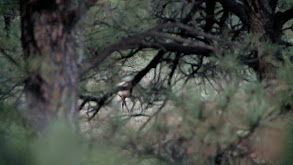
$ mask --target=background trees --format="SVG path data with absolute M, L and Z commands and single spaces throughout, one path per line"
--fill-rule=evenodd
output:
M 281 162 L 279 147 L 267 149 L 263 146 L 276 142 L 275 146 L 282 146 L 273 138 L 280 139 L 277 135 L 286 132 L 282 127 L 288 120 L 284 115 L 291 114 L 292 104 L 292 63 L 292 3 L 288 0 L 155 0 L 137 1 L 133 0 L 91 1 L 52 0 L 44 2 L 39 0 L 31 1 L 23 0 L 19 3 L 12 1 L 1 1 L 2 31 L 1 61 L 5 67 L 1 72 L 1 97 L 6 104 L 16 105 L 25 117 L 25 122 L 40 132 L 55 118 L 67 119 L 78 127 L 78 115 L 82 118 L 80 122 L 81 127 L 80 131 L 93 139 L 98 139 L 114 147 L 116 151 L 124 150 L 126 155 L 136 155 L 134 162 L 148 156 L 152 157 L 155 161 L 171 164 L 251 164 Z M 126 101 L 132 112 L 124 114 L 116 98 L 117 92 L 126 89 L 115 85 L 122 81 L 126 81 L 131 92 L 131 101 Z M 262 155 L 264 150 L 277 151 L 271 155 Z M 273 131 L 271 125 L 278 127 Z M 266 139 L 268 133 L 271 138 Z M 3 7 L 9 4 L 9 8 Z

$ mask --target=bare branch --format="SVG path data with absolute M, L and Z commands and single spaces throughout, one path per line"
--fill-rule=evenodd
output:
M 245 11 L 244 6 L 234 0 L 218 0 L 226 10 L 227 10 L 239 17 L 242 22 L 245 26 L 249 27 L 249 24 L 248 17 Z
M 0 53 L 2 53 L 2 55 L 6 58 L 12 63 L 16 66 L 19 67 L 20 67 L 20 65 L 16 60 L 6 53 L 4 49 L 0 48 Z
M 97 104 L 96 108 L 92 111 L 94 111 L 94 114 L 88 119 L 90 120 L 94 118 L 94 117 L 104 105 L 105 105 L 107 100 L 119 91 L 122 90 L 126 90 L 120 87 L 115 87 L 117 88 L 112 88 L 114 89 L 103 96 L 104 97 L 98 98 L 93 96 L 89 96 L 79 95 L 80 99 L 83 99 L 83 101 L 80 106 L 80 110 L 87 102 L 92 101 L 96 102 Z M 130 82 L 131 86 L 130 88 L 133 89 L 140 81 L 152 68 L 156 67 L 158 63 L 160 63 L 161 60 L 159 60 L 163 57 L 164 53 L 163 51 L 159 51 L 158 53 L 148 65 L 143 69 L 139 72 L 137 74 Z
M 166 51 L 177 52 L 181 52 L 187 54 L 195 54 L 208 55 L 212 52 L 222 52 L 216 48 L 212 46 L 199 44 L 193 41 L 179 37 L 166 34 L 159 32 L 158 31 L 164 28 L 176 27 L 176 24 L 171 24 L 167 23 L 148 30 L 145 32 L 125 38 L 107 47 L 102 51 L 98 52 L 98 51 L 94 52 L 95 57 L 88 63 L 84 64 L 80 71 L 80 75 L 83 75 L 93 68 L 99 65 L 103 60 L 114 52 L 117 51 L 132 49 L 139 48 L 139 49 L 146 48 L 152 48 L 161 50 Z M 169 39 L 181 42 L 181 43 L 172 42 L 166 43 L 168 42 L 150 42 L 144 41 L 145 37 L 158 37 L 164 39 Z M 183 43 L 189 43 L 185 46 Z
M 286 11 L 282 12 L 277 12 L 276 15 L 276 20 L 283 25 L 285 23 L 291 19 L 293 18 L 293 7 L 292 7 Z

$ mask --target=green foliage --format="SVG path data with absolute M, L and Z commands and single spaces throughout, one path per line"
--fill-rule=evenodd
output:
M 96 50 L 103 50 L 106 46 L 127 36 L 133 34 L 142 32 L 151 27 L 156 24 L 155 23 L 147 9 L 147 1 L 123 0 L 111 0 L 113 1 L 106 2 L 99 6 L 92 8 L 88 13 L 85 19 L 85 24 L 86 24 L 84 32 L 85 36 L 85 45 L 91 49 Z
M 82 125 L 86 125 L 87 132 L 76 133 L 65 122 L 53 122 L 45 132 L 37 136 L 24 126 L 23 120 L 18 114 L 14 107 L 6 105 L 17 99 L 14 94 L 20 91 L 22 83 L 26 76 L 22 56 L 22 51 L 20 41 L 20 21 L 17 15 L 18 6 L 16 1 L 2 0 L 0 10 L 1 16 L 11 16 L 11 23 L 8 37 L 4 21 L 0 22 L 0 96 L 5 103 L 0 103 L 0 164 L 47 165 L 51 164 L 62 165 L 77 165 L 82 164 L 91 165 L 100 164 L 104 165 L 129 164 L 143 165 L 170 164 L 214 164 L 216 159 L 222 159 L 222 164 L 233 165 L 244 159 L 249 160 L 244 164 L 260 164 L 262 157 L 257 156 L 259 160 L 254 160 L 250 157 L 255 150 L 261 152 L 261 147 L 254 147 L 266 140 L 266 135 L 262 135 L 261 130 L 279 128 L 275 122 L 283 113 L 290 116 L 292 112 L 293 98 L 293 79 L 292 48 L 284 48 L 270 42 L 262 42 L 260 37 L 246 31 L 240 24 L 240 18 L 232 13 L 228 15 L 221 28 L 217 28 L 224 17 L 222 6 L 218 3 L 215 10 L 218 14 L 214 17 L 215 27 L 205 34 L 200 35 L 206 23 L 205 7 L 207 2 L 155 0 L 150 1 L 124 0 L 105 0 L 92 7 L 80 23 L 77 38 L 84 46 L 76 50 L 86 54 L 85 62 L 93 58 L 94 51 L 100 52 L 113 43 L 138 34 L 161 23 L 169 22 L 182 23 L 194 4 L 198 4 L 196 12 L 186 26 L 202 28 L 190 33 L 177 27 L 164 29 L 157 32 L 170 35 L 170 38 L 158 37 L 142 37 L 144 41 L 154 44 L 157 49 L 146 49 L 126 58 L 133 50 L 125 50 L 113 53 L 100 65 L 88 74 L 79 85 L 79 94 L 88 94 L 100 97 L 115 88 L 117 83 L 123 80 L 130 80 L 148 65 L 159 49 L 166 51 L 162 45 L 170 43 L 183 45 L 182 49 L 192 45 L 185 44 L 188 39 L 204 48 L 208 46 L 208 50 L 221 49 L 224 53 L 214 53 L 201 55 L 185 53 L 178 53 L 180 58 L 176 66 L 175 61 L 177 53 L 167 52 L 157 66 L 153 66 L 141 82 L 134 89 L 133 95 L 140 94 L 145 109 L 127 114 L 109 106 L 107 110 L 101 109 L 98 115 L 102 116 L 104 111 L 108 113 L 105 118 L 96 118 L 100 121 L 81 121 Z M 260 82 L 256 79 L 257 71 L 253 66 L 243 65 L 256 59 L 280 68 L 277 72 L 277 76 L 272 80 Z M 282 159 L 277 159 L 275 163 L 292 164 L 293 146 L 292 142 L 293 136 L 292 126 L 280 130 L 287 133 Z M 49 63 L 44 63 L 43 57 L 32 60 L 28 64 L 47 72 L 54 70 Z M 284 11 L 293 5 L 291 0 L 280 0 L 276 11 Z M 286 25 L 285 37 L 288 42 L 293 39 L 289 21 Z M 281 53 L 285 60 L 280 62 L 275 57 Z M 171 83 L 167 82 L 174 67 L 174 74 Z M 139 114 L 145 117 L 137 122 L 133 122 Z M 277 140 L 273 138 L 263 145 L 270 145 Z M 162 100 L 167 98 L 169 102 L 162 106 Z M 113 97 L 105 102 L 116 101 Z M 257 50 L 258 54 L 250 53 Z M 87 111 L 92 114 L 90 107 Z M 232 46 L 226 42 L 233 42 Z M 236 2 L 243 4 L 242 0 Z M 45 82 L 47 77 L 42 77 Z M 79 3 L 75 0 L 74 5 Z
M 77 165 L 81 164 L 82 158 L 84 151 L 84 146 L 81 145 L 79 137 L 66 123 L 62 122 L 56 122 L 49 127 L 44 136 L 46 137 L 35 140 L 37 141 L 33 143 L 33 151 L 35 159 L 35 165 L 48 165 L 52 164 L 61 165 Z
M 18 0 L 0 0 L 0 15 L 6 14 L 9 15 L 13 15 L 18 9 Z
M 278 3 L 279 10 L 286 10 L 290 8 L 291 6 L 292 8 L 293 2 L 290 0 L 279 0 Z
M 293 156 L 292 158 L 293 152 L 293 139 L 292 141 L 293 137 L 293 121 L 291 118 L 290 124 L 287 129 L 286 139 L 284 140 L 286 140 L 284 144 L 284 149 L 282 155 L 282 159 L 281 163 L 284 164 L 292 164 L 293 162 Z
M 10 165 L 21 164 L 26 165 L 30 165 L 32 162 L 32 154 L 30 151 L 30 139 L 32 136 L 32 134 L 30 130 L 23 126 L 24 121 L 23 120 L 15 110 L 16 109 L 12 107 L 5 104 L 1 102 L 0 105 L 0 164 Z
M 293 78 L 292 74 L 293 70 L 293 62 L 290 60 L 288 59 L 292 58 L 292 49 L 287 50 L 289 51 L 284 51 L 284 55 L 286 56 L 284 66 L 279 70 L 279 74 L 278 74 L 281 79 L 285 81 L 289 88 L 283 96 L 283 100 L 288 108 L 293 106 Z M 288 125 L 286 128 L 286 134 L 285 141 L 283 145 L 282 159 L 281 164 L 292 164 L 293 162 L 292 156 L 293 154 L 293 125 L 292 112 L 290 112 L 289 124 Z
M 0 22 L 0 46 L 1 44 L 0 51 L 0 64 L 1 68 L 0 73 L 0 99 L 5 99 L 10 97 L 16 94 L 21 88 L 19 85 L 21 84 L 25 76 L 24 64 L 22 56 L 21 57 L 22 51 L 20 39 L 20 21 L 19 17 L 12 17 L 11 20 L 10 28 L 9 33 L 9 37 L 7 36 L 7 32 L 3 27 L 3 22 Z

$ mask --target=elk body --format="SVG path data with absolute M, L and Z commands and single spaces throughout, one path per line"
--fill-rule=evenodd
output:
M 119 83 L 115 86 L 118 88 L 118 92 L 117 93 L 120 98 L 121 98 L 122 102 L 122 110 L 125 106 L 128 111 L 129 112 L 130 112 L 129 108 L 127 106 L 126 99 L 129 98 L 131 99 L 132 90 L 132 86 L 130 82 L 123 81 Z M 132 108 L 131 109 L 132 111 Z

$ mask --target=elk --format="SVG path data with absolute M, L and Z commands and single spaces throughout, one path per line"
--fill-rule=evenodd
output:
M 132 86 L 130 82 L 123 81 L 119 83 L 116 86 L 118 89 L 117 95 L 121 98 L 122 102 L 122 110 L 124 107 L 125 106 L 128 112 L 130 112 L 129 108 L 127 106 L 126 99 L 129 98 L 131 99 L 132 91 Z M 131 111 L 133 108 L 132 106 Z

